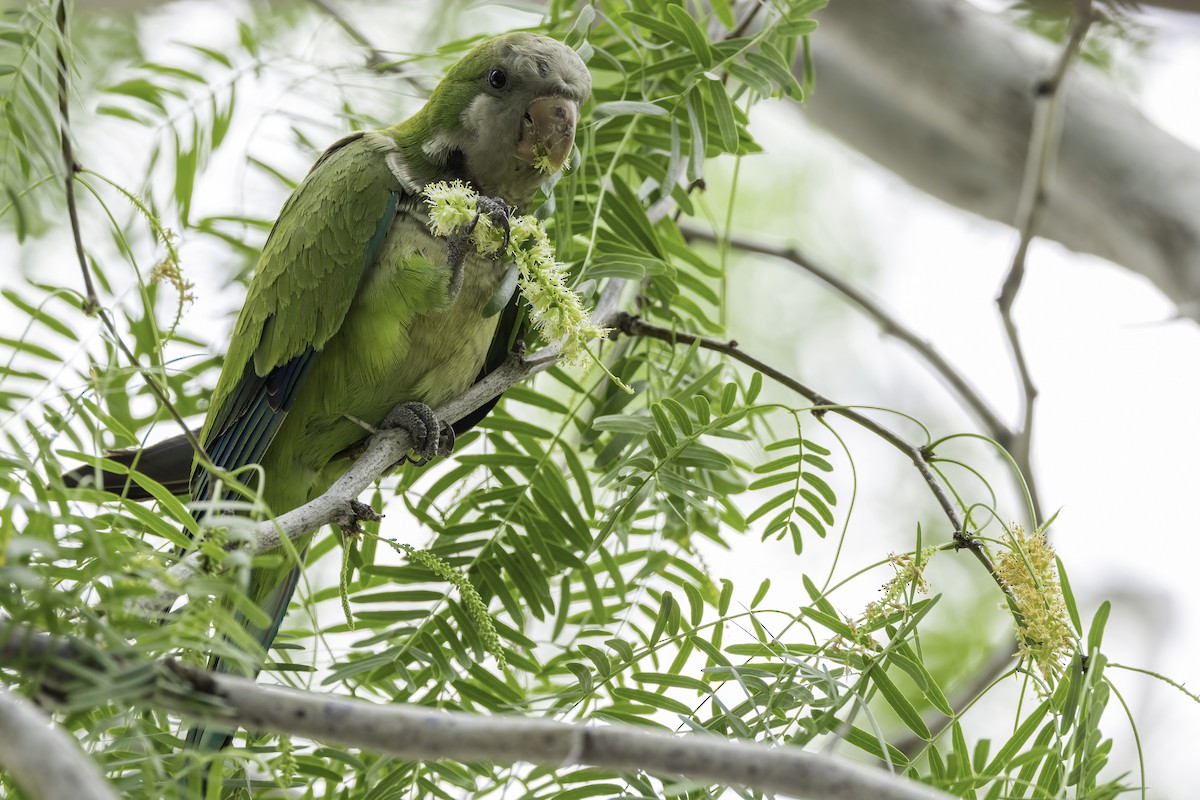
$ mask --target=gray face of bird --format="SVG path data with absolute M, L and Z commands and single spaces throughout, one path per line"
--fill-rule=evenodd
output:
M 462 118 L 465 140 L 459 145 L 474 183 L 482 193 L 501 197 L 516 207 L 524 206 L 545 179 L 562 169 L 572 151 L 581 106 L 591 92 L 591 77 L 576 51 L 551 38 L 529 34 L 512 34 L 501 39 L 475 79 L 481 88 L 466 108 Z

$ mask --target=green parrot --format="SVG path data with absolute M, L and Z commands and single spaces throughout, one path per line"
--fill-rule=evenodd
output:
M 454 435 L 483 418 L 489 407 L 451 427 L 436 420 L 431 409 L 460 394 L 507 355 L 515 336 L 516 300 L 501 263 L 478 255 L 467 243 L 467 231 L 444 240 L 429 233 L 422 192 L 427 183 L 460 179 L 488 199 L 480 204 L 490 213 L 525 210 L 544 181 L 561 169 L 571 153 L 580 107 L 590 94 L 591 78 L 579 54 L 556 40 L 530 33 L 511 33 L 481 42 L 452 66 L 419 112 L 394 127 L 351 134 L 329 147 L 285 204 L 265 245 L 233 333 L 199 440 L 215 465 L 227 471 L 259 463 L 263 471 L 261 495 L 276 515 L 321 495 L 351 464 L 348 454 L 367 434 L 357 419 L 375 426 L 403 426 L 413 435 L 415 453 L 423 459 L 448 452 Z M 191 449 L 178 437 L 122 459 L 179 492 L 189 470 L 193 502 L 212 500 L 213 483 L 205 470 L 191 467 Z M 248 627 L 266 653 L 280 627 L 301 569 L 287 558 L 280 567 L 251 571 L 248 595 L 273 621 L 264 629 Z M 198 727 L 189 734 L 189 745 L 205 748 L 223 748 L 231 735 Z M 120 488 L 124 477 L 103 472 L 101 485 Z M 295 542 L 302 553 L 312 535 Z

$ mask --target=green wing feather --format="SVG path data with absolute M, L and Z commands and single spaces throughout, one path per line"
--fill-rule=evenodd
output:
M 365 164 L 361 132 L 337 141 L 321 157 L 283 207 L 267 241 L 235 327 L 224 368 L 214 394 L 202 436 L 223 425 L 244 370 L 252 361 L 255 375 L 263 376 L 310 349 L 319 350 L 340 328 L 367 266 L 368 248 L 397 184 L 380 157 Z
M 259 461 L 273 439 L 320 350 L 341 327 L 364 274 L 373 261 L 395 214 L 400 188 L 382 160 L 358 132 L 337 142 L 324 153 L 284 206 L 269 237 L 234 330 L 224 366 L 200 437 L 215 465 L 228 471 Z M 193 498 L 208 500 L 208 474 L 199 469 L 193 477 Z

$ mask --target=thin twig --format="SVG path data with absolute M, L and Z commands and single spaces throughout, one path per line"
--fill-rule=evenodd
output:
M 731 39 L 740 37 L 745 34 L 762 8 L 767 4 L 755 1 L 748 4 L 750 8 L 745 17 L 726 38 Z
M 367 68 L 380 72 L 399 73 L 405 71 L 402 67 L 391 62 L 395 60 L 386 58 L 382 52 L 376 48 L 366 36 L 343 15 L 334 9 L 323 0 L 309 0 L 310 3 L 332 19 L 348 36 L 367 51 Z
M 56 45 L 56 56 L 58 71 L 58 102 L 60 113 L 60 129 L 61 147 L 65 170 L 65 188 L 68 217 L 85 288 L 85 297 L 82 308 L 85 314 L 98 317 L 116 345 L 143 379 L 150 390 L 182 430 L 184 436 L 205 465 L 211 465 L 203 446 L 174 406 L 167 392 L 141 363 L 121 337 L 111 316 L 100 303 L 95 289 L 83 244 L 74 186 L 76 175 L 83 169 L 73 154 L 69 125 L 69 86 L 65 47 L 67 32 L 66 0 L 60 0 L 56 17 L 59 30 L 59 39 Z
M 1028 522 L 1034 528 L 1044 519 L 1037 489 L 1032 478 L 1031 455 L 1027 447 L 1023 453 L 1014 452 L 1015 434 L 983 396 L 933 345 L 904 324 L 880 302 L 855 284 L 812 260 L 793 246 L 786 247 L 735 234 L 728 237 L 729 244 L 737 249 L 778 258 L 813 276 L 858 307 L 877 322 L 883 332 L 906 344 L 940 376 L 947 382 L 954 393 L 980 421 L 988 435 L 1011 454 L 1028 487 L 1034 518 Z M 688 240 L 716 243 L 718 238 L 713 233 L 697 226 L 680 224 L 680 230 Z
M 613 328 L 628 335 L 651 338 L 671 344 L 698 345 L 702 348 L 721 353 L 760 372 L 804 397 L 816 406 L 818 411 L 829 411 L 850 420 L 878 436 L 909 458 L 920 473 L 952 525 L 955 544 L 960 548 L 969 550 L 985 568 L 1000 587 L 1007 592 L 982 542 L 966 534 L 953 501 L 928 464 L 926 452 L 883 425 L 855 410 L 838 404 L 796 379 L 745 352 L 734 341 L 722 341 L 670 329 L 652 324 L 632 315 L 621 313 L 616 316 Z
M 1065 95 L 1061 90 L 1069 67 L 1078 52 L 1095 17 L 1090 0 L 1075 0 L 1076 10 L 1069 37 L 1051 74 L 1036 86 L 1031 135 L 1018 203 L 1015 225 L 1019 232 L 1019 241 L 1008 272 L 996 300 L 1023 393 L 1020 423 L 1010 450 L 1019 462 L 1029 463 L 1037 391 L 1013 315 L 1013 308 L 1025 275 L 1027 256 L 1045 201 L 1053 159 L 1061 137 L 1060 113 Z M 1037 507 L 1034 482 L 1030 479 L 1030 492 Z
M 982 395 L 932 344 L 903 323 L 879 301 L 862 289 L 811 259 L 794 246 L 780 246 L 737 234 L 731 234 L 727 240 L 729 245 L 736 249 L 768 256 L 786 261 L 816 278 L 857 306 L 878 322 L 884 334 L 892 336 L 907 345 L 947 382 L 955 393 L 969 408 L 980 421 L 990 436 L 1007 449 L 1011 443 L 1013 433 Z M 687 240 L 717 244 L 717 237 L 711 232 L 695 225 L 683 224 L 679 228 Z
M 100 305 L 87 261 L 82 240 L 75 195 L 74 178 L 80 167 L 74 156 L 69 130 L 68 66 L 66 60 L 65 44 L 68 35 L 66 5 L 66 0 L 59 0 L 56 17 L 60 38 L 56 45 L 57 75 L 61 149 L 65 170 L 65 182 L 67 209 L 72 231 L 75 250 L 80 264 L 85 290 L 84 313 L 91 317 L 100 311 Z

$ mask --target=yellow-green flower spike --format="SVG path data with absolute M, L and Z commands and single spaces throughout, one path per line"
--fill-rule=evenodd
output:
M 510 232 L 508 249 L 504 255 L 517 265 L 520 289 L 530 308 L 530 321 L 546 341 L 560 343 L 562 360 L 568 364 L 578 363 L 591 354 L 586 345 L 589 339 L 605 337 L 607 330 L 592 323 L 578 294 L 567 285 L 565 266 L 555 260 L 553 249 L 540 222 L 531 215 L 509 217 Z M 486 214 L 480 214 L 476 220 L 478 194 L 460 181 L 431 183 L 423 192 L 429 209 L 429 226 L 434 235 L 444 237 L 475 221 L 472 242 L 481 255 L 497 254 L 503 242 L 503 233 Z
M 533 166 L 540 171 L 546 174 L 551 174 L 557 171 L 551 159 L 549 149 L 539 143 L 534 145 L 533 150 L 534 161 Z M 568 167 L 564 164 L 564 169 Z
M 1065 602 L 1057 572 L 1054 552 L 1043 533 L 1036 532 L 1028 536 L 1020 525 L 1014 525 L 1009 541 L 1010 550 L 996 562 L 996 572 L 1007 588 L 1018 611 L 1019 652 L 1036 664 L 1044 676 L 1056 675 L 1061 671 L 1062 661 L 1075 650 Z
M 429 208 L 430 229 L 436 236 L 443 237 L 449 236 L 461 227 L 470 224 L 475 215 L 477 194 L 461 181 L 457 180 L 452 182 L 441 182 L 430 184 L 424 190 L 425 200 Z
M 460 572 L 453 568 L 438 556 L 427 550 L 418 550 L 406 544 L 399 544 L 385 540 L 402 551 L 411 560 L 427 568 L 440 578 L 458 589 L 465 611 L 475 625 L 484 647 L 496 660 L 501 670 L 506 668 L 504 652 L 493 621 L 484 602 L 472 583 Z

